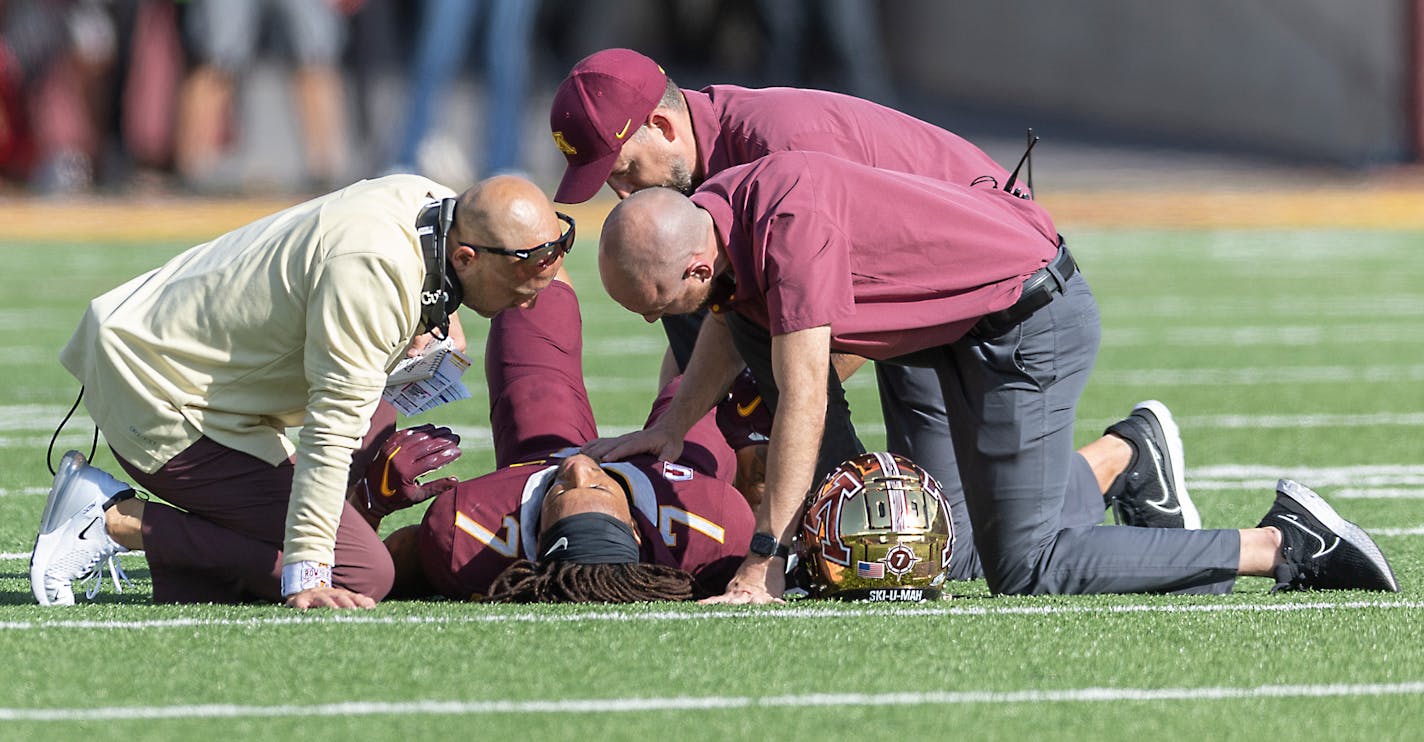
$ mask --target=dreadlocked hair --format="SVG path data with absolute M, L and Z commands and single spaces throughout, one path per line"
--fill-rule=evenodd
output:
M 658 601 L 681 601 L 701 597 L 692 574 L 677 568 L 663 565 L 640 563 L 614 564 L 581 564 L 567 561 L 533 562 L 529 560 L 517 560 L 496 578 L 485 600 L 489 602 L 528 603 L 592 602 L 615 603 Z

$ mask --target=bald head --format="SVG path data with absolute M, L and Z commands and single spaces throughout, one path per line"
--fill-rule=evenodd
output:
M 562 253 L 556 253 L 550 261 L 524 260 L 505 254 L 492 253 L 488 248 L 505 251 L 526 250 L 558 239 L 564 231 L 552 204 L 539 188 L 527 180 L 516 176 L 502 175 L 480 181 L 459 196 L 454 221 L 449 236 L 448 259 L 464 289 L 464 303 L 486 318 L 511 307 L 527 304 L 552 281 L 562 265 Z
M 632 194 L 612 209 L 604 224 L 599 245 L 599 265 L 602 281 L 610 296 L 627 308 L 641 314 L 676 299 L 690 264 L 702 257 L 712 260 L 708 250 L 712 224 L 709 216 L 684 195 L 670 188 L 649 188 Z
M 460 241 L 489 246 L 510 246 L 516 248 L 539 244 L 547 240 L 550 230 L 556 238 L 561 230 L 552 204 L 541 190 L 529 180 L 513 175 L 500 175 L 483 180 L 465 191 L 459 198 L 455 221 Z

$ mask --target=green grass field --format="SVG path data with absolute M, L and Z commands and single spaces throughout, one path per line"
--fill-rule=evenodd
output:
M 1207 527 L 1253 526 L 1265 511 L 1277 476 L 1292 476 L 1314 486 L 1349 518 L 1375 533 L 1405 588 L 1401 594 L 1343 593 L 1269 595 L 1267 580 L 1245 579 L 1229 597 L 990 598 L 982 582 L 951 586 L 954 600 L 911 606 L 799 603 L 748 610 L 691 605 L 510 607 L 434 602 L 386 603 L 369 612 L 297 614 L 281 607 L 152 607 L 143 558 L 124 558 L 137 589 L 67 609 L 39 609 L 30 597 L 27 558 L 50 479 L 42 458 L 50 435 L 78 388 L 55 360 L 89 298 L 164 260 L 187 245 L 0 243 L 6 271 L 0 278 L 0 553 L 0 739 L 620 739 L 862 738 L 1065 739 L 1224 738 L 1419 739 L 1424 696 L 1424 443 L 1424 235 L 1413 231 L 1068 231 L 1069 238 L 1103 308 L 1104 342 L 1095 376 L 1080 406 L 1079 443 L 1087 442 L 1141 399 L 1159 398 L 1172 407 L 1184 432 L 1190 485 Z M 590 232 L 570 260 L 583 297 L 589 387 L 605 435 L 634 428 L 645 414 L 662 345 L 659 329 L 611 304 L 598 287 Z M 467 455 L 454 467 L 465 476 L 490 467 L 484 389 L 470 384 L 478 400 L 427 415 L 464 432 Z M 884 443 L 871 377 L 865 373 L 849 384 L 866 444 Z M 91 426 L 83 415 L 60 436 L 60 448 L 88 448 Z M 481 348 L 485 322 L 466 313 L 472 348 Z

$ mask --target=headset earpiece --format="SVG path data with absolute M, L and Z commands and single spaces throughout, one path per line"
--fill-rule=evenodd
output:
M 452 197 L 428 204 L 423 208 L 417 218 L 416 226 L 426 270 L 420 298 L 421 304 L 421 321 L 427 332 L 436 332 L 442 338 L 448 336 L 449 316 L 457 311 L 462 301 L 463 292 L 458 281 L 454 280 L 448 261 L 447 248 L 448 233 L 452 225 L 457 201 Z

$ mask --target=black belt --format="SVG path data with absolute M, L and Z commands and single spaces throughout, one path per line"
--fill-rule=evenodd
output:
M 1002 335 L 1021 323 L 1035 312 L 1052 301 L 1056 293 L 1064 293 L 1067 281 L 1077 272 L 1077 266 L 1065 244 L 1060 236 L 1058 253 L 1050 263 L 1037 271 L 1025 280 L 1021 296 L 1011 307 L 985 315 L 972 329 L 969 334 L 982 338 L 994 338 Z

